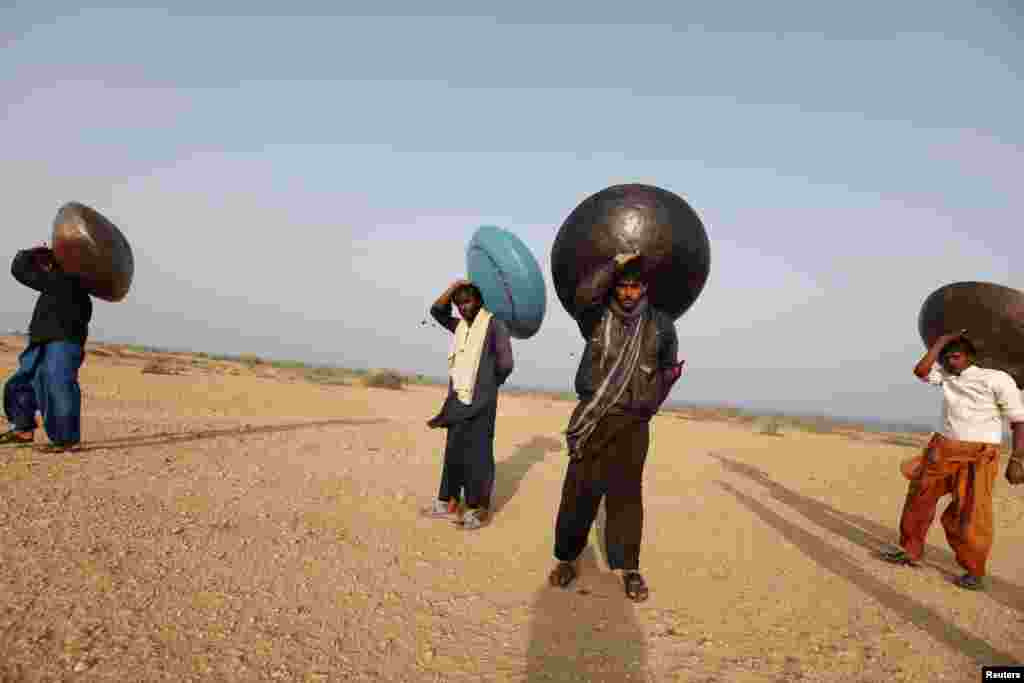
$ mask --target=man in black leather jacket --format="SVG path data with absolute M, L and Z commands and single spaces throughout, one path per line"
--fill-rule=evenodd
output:
M 638 602 L 647 599 L 649 592 L 638 566 L 643 522 L 642 475 L 649 444 L 649 422 L 661 406 L 682 370 L 683 362 L 677 362 L 678 342 L 672 318 L 649 305 L 641 258 L 635 253 L 618 255 L 582 280 L 576 292 L 577 321 L 587 342 L 576 378 L 576 389 L 580 401 L 573 413 L 566 433 L 570 457 L 556 523 L 555 557 L 559 562 L 549 577 L 552 585 L 567 587 L 577 576 L 575 562 L 584 548 L 602 497 L 606 497 L 606 545 L 610 569 L 621 572 L 627 597 Z

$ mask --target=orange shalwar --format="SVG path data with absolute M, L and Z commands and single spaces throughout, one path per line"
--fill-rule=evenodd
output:
M 942 514 L 941 521 L 949 544 L 955 553 L 957 561 L 971 576 L 984 576 L 988 557 L 993 543 L 993 520 L 992 493 L 998 470 L 1000 449 L 998 444 L 954 440 L 936 433 L 925 448 L 925 463 L 916 477 L 910 483 L 900 522 L 900 545 L 913 560 L 920 560 L 923 554 L 926 536 L 935 516 L 939 499 L 950 493 L 953 498 Z

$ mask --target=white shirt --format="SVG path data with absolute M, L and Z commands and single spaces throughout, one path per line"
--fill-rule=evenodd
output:
M 937 363 L 924 381 L 942 388 L 944 397 L 943 408 L 943 435 L 951 439 L 987 443 L 1001 443 L 1003 434 L 1003 417 L 1012 422 L 1024 422 L 1024 401 L 1011 376 L 1003 371 L 971 365 L 958 375 L 949 374 Z

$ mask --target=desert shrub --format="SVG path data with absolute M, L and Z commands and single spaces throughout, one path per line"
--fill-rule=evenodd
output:
M 130 353 L 143 354 L 164 354 L 173 353 L 173 351 L 167 348 L 147 345 L 133 344 L 129 344 L 121 347 L 122 350 Z
M 349 386 L 350 373 L 344 369 L 329 367 L 318 367 L 310 370 L 304 374 L 306 380 L 318 384 L 333 386 Z
M 792 426 L 802 431 L 818 434 L 830 434 L 834 432 L 836 426 L 835 422 L 825 417 L 803 417 L 792 420 Z
M 238 355 L 226 354 L 210 354 L 209 358 L 218 362 L 235 363 L 248 363 L 247 358 L 254 359 L 258 362 L 262 360 L 253 354 Z
M 439 378 L 426 375 L 420 373 L 407 379 L 409 383 L 418 385 L 431 386 L 442 384 L 446 384 L 449 380 L 446 378 Z
M 318 376 L 307 375 L 306 379 L 311 382 L 326 386 L 350 386 L 351 382 L 347 378 L 339 376 L 340 377 Z
M 711 408 L 719 419 L 723 418 L 728 420 L 741 418 L 744 414 L 743 409 L 738 407 L 726 405 L 722 405 Z
M 146 374 L 171 375 L 181 374 L 180 370 L 176 368 L 171 364 L 165 361 L 159 360 L 149 362 L 142 368 L 141 373 Z
M 782 421 L 776 417 L 759 417 L 753 420 L 753 428 L 755 432 L 762 435 L 775 436 L 783 436 L 782 429 Z
M 389 389 L 396 390 L 402 389 L 405 383 L 405 379 L 401 374 L 393 370 L 381 369 L 368 371 L 363 378 L 363 384 L 368 387 Z
M 273 368 L 288 370 L 307 370 L 313 367 L 306 363 L 300 361 L 286 360 L 273 360 L 269 362 Z

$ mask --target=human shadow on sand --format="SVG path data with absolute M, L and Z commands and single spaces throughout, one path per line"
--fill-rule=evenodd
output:
M 517 493 L 522 481 L 532 466 L 542 461 L 548 453 L 559 451 L 562 447 L 562 442 L 549 437 L 539 436 L 534 436 L 527 442 L 519 446 L 509 458 L 496 463 L 495 482 L 492 509 L 496 515 Z
M 864 517 L 840 511 L 822 502 L 799 494 L 770 479 L 765 472 L 755 467 L 712 453 L 711 457 L 715 458 L 726 470 L 745 477 L 764 486 L 773 498 L 786 505 L 812 522 L 876 554 L 882 549 L 893 546 L 898 540 L 899 534 L 895 527 L 888 527 Z M 984 595 L 1006 606 L 1024 613 L 1024 588 L 993 575 L 986 576 L 988 587 Z M 951 551 L 931 545 L 926 545 L 923 563 L 943 573 L 950 582 L 963 573 Z M 893 514 L 897 520 L 900 509 L 894 509 Z
M 169 432 L 133 437 L 115 438 L 102 441 L 86 442 L 74 449 L 75 453 L 117 448 L 122 449 L 191 442 L 224 437 L 237 437 L 293 431 L 320 427 L 363 425 L 387 422 L 388 420 L 380 418 L 354 419 L 349 417 L 336 419 L 279 425 L 249 426 L 225 429 L 205 430 L 190 432 Z
M 864 570 L 856 560 L 844 554 L 822 539 L 787 520 L 757 500 L 724 481 L 716 481 L 717 485 L 734 496 L 740 503 L 823 568 L 843 578 L 877 600 L 882 605 L 923 630 L 937 640 L 973 659 L 980 666 L 1020 664 L 1015 656 L 996 649 L 983 640 L 946 621 L 932 609 L 905 595 Z M 866 547 L 874 547 L 869 535 L 839 518 L 813 513 L 814 506 L 823 505 L 799 495 L 772 481 L 756 468 L 714 455 L 729 470 L 751 478 L 768 487 L 775 498 L 824 528 Z
M 537 592 L 532 610 L 527 658 L 527 681 L 531 683 L 553 681 L 587 681 L 612 683 L 647 680 L 647 646 L 644 631 L 637 621 L 634 605 L 626 597 L 618 576 L 599 567 L 594 549 L 589 545 L 579 558 L 580 576 L 567 590 L 546 584 Z

